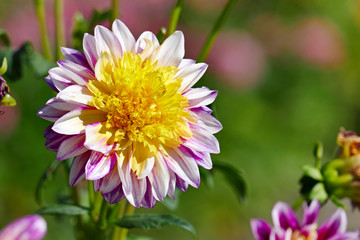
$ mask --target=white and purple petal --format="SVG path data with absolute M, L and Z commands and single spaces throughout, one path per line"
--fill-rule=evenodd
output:
M 72 186 L 73 187 L 83 179 L 85 178 L 85 167 L 90 157 L 91 153 L 91 151 L 88 151 L 75 157 L 74 158 L 70 169 L 69 182 L 70 186 Z
M 142 53 L 146 46 L 146 42 L 145 39 L 149 40 L 155 47 L 155 48 L 159 47 L 159 43 L 157 38 L 152 32 L 146 31 L 141 34 L 136 42 L 135 47 L 135 53 L 140 54 Z
M 303 206 L 304 210 L 304 214 L 302 224 L 303 226 L 315 224 L 317 220 L 318 214 L 320 210 L 321 205 L 320 204 L 317 200 L 313 200 L 310 204 L 309 207 L 305 202 Z
M 291 208 L 290 206 L 283 202 L 280 202 L 276 203 L 272 211 L 272 218 L 275 229 L 276 228 L 287 230 L 289 228 L 293 229 L 291 230 L 296 230 L 300 229 L 300 226 L 297 217 L 295 213 Z
M 177 74 L 176 73 L 175 78 L 181 78 L 182 80 L 181 85 L 178 91 L 178 92 L 182 93 L 186 91 L 192 87 L 203 75 L 207 69 L 208 65 L 204 63 L 196 63 L 198 64 L 193 64 L 189 66 L 187 66 L 179 70 Z
M 45 106 L 38 110 L 37 115 L 38 116 L 46 120 L 53 122 L 57 121 L 60 118 L 69 111 L 64 111 L 54 108 L 53 107 L 49 105 L 45 105 Z
M 99 152 L 92 151 L 92 153 L 85 167 L 85 172 L 87 181 L 88 180 L 97 180 L 104 177 L 106 175 L 110 172 L 116 163 L 116 155 L 117 154 L 113 153 L 109 155 L 105 155 Z
M 92 123 L 100 122 L 106 120 L 106 113 L 93 108 L 80 107 L 64 115 L 55 122 L 52 128 L 55 132 L 68 135 L 73 135 L 83 133 L 85 132 L 85 127 Z
M 117 203 L 117 202 L 121 201 L 124 197 L 125 196 L 122 188 L 122 185 L 120 184 L 112 191 L 108 193 L 102 193 L 102 195 L 107 202 L 111 204 Z
M 130 31 L 125 24 L 121 21 L 117 19 L 116 19 L 113 24 L 112 26 L 112 30 L 114 34 L 118 39 L 122 48 L 123 52 L 134 52 L 135 46 L 136 41 L 134 37 Z
M 166 39 L 156 51 L 153 57 L 153 60 L 158 62 L 158 66 L 160 67 L 167 66 L 178 66 L 182 60 L 184 56 L 185 52 L 184 45 L 184 36 L 182 32 L 180 31 L 175 31 L 171 36 Z
M 123 51 L 119 41 L 117 37 L 108 29 L 102 26 L 96 26 L 94 31 L 95 35 L 96 44 L 97 50 L 98 55 L 100 56 L 105 52 L 111 55 L 115 64 L 117 63 L 118 59 L 120 59 L 123 55 Z
M 188 99 L 189 108 L 193 108 L 198 107 L 205 106 L 210 104 L 216 99 L 217 95 L 217 91 L 208 89 L 207 87 L 204 87 L 200 88 L 192 88 L 182 94 Z
M 87 151 L 88 150 L 84 145 L 85 140 L 85 136 L 84 134 L 80 134 L 78 135 L 72 136 L 62 141 L 62 142 L 59 147 L 57 154 L 57 160 L 59 160 L 59 161 L 74 157 L 83 153 Z
M 193 133 L 193 136 L 189 139 L 183 141 L 182 145 L 186 146 L 186 147 L 200 152 L 219 153 L 220 151 L 219 143 L 217 139 L 205 128 L 200 125 L 193 124 L 189 124 L 191 129 Z
M 83 86 L 79 85 L 72 85 L 68 87 L 67 87 L 61 91 L 57 94 L 57 98 L 63 101 L 80 106 L 84 106 L 84 107 L 88 106 L 92 106 L 92 98 L 91 93 L 89 89 Z
M 347 224 L 347 219 L 345 211 L 342 209 L 338 209 L 335 213 L 320 226 L 318 230 L 318 240 L 326 240 L 331 238 L 332 237 L 338 235 L 336 234 L 341 234 L 346 232 Z
M 39 240 L 44 238 L 46 234 L 47 230 L 47 226 L 46 222 L 44 218 L 38 215 L 27 215 L 12 222 L 2 229 L 0 233 L 0 240 Z
M 271 227 L 268 223 L 260 219 L 252 219 L 250 223 L 253 234 L 256 240 L 268 240 L 270 239 Z
M 94 36 L 89 34 L 85 33 L 83 40 L 83 48 L 85 56 L 91 68 L 94 70 L 95 68 L 96 63 L 100 56 L 97 51 L 96 41 Z
M 181 146 L 178 148 L 173 148 L 175 149 L 168 148 L 165 150 L 163 152 L 164 159 L 168 167 L 177 174 L 178 178 L 179 177 L 192 186 L 196 188 L 200 185 L 200 175 L 197 163 L 192 156 L 191 151 L 190 153 L 187 149 Z
M 222 130 L 222 125 L 218 120 L 205 110 L 204 109 L 203 107 L 199 107 L 195 108 L 191 108 L 191 111 L 190 111 L 199 121 L 196 123 L 207 129 L 209 132 L 213 134 L 218 132 Z
M 100 152 L 104 154 L 108 154 L 113 148 L 113 144 L 109 144 L 108 142 L 112 135 L 106 128 L 104 123 L 102 122 L 95 122 L 97 123 L 92 123 L 87 125 L 85 128 L 86 141 L 84 143 L 86 147 L 92 150 Z
M 151 172 L 148 176 L 149 181 L 151 184 L 150 188 L 152 188 L 152 195 L 159 201 L 160 201 L 164 200 L 168 192 L 169 188 L 170 175 L 169 170 L 161 154 L 158 154 L 156 157 L 155 163 L 153 168 Z
M 61 143 L 66 139 L 69 137 L 69 136 L 61 134 L 55 132 L 51 129 L 53 125 L 49 125 L 51 126 L 47 127 L 44 133 L 44 136 L 46 139 L 45 145 L 48 150 L 57 152 Z
M 62 53 L 65 58 L 66 59 L 82 66 L 86 68 L 90 69 L 90 67 L 87 60 L 85 55 L 81 52 L 77 50 L 69 48 L 64 47 L 60 47 Z

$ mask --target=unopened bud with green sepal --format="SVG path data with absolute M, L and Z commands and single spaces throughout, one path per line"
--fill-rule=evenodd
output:
M 339 200 L 349 198 L 354 206 L 360 209 L 360 137 L 354 132 L 341 129 L 337 138 L 337 142 L 339 146 L 338 157 L 321 166 L 318 161 L 318 154 L 315 154 L 316 161 L 315 166 L 304 165 L 303 170 L 303 176 L 300 181 L 301 187 L 301 195 L 308 201 L 316 199 L 323 203 L 330 199 L 337 205 L 342 207 L 344 206 Z M 314 150 L 315 153 L 319 152 L 318 150 Z
M 16 105 L 16 101 L 10 94 L 10 89 L 5 80 L 1 75 L 5 74 L 7 70 L 7 61 L 5 57 L 0 68 L 0 105 L 9 106 L 14 106 Z M 1 112 L 0 110 L 0 115 L 3 114 L 2 110 Z

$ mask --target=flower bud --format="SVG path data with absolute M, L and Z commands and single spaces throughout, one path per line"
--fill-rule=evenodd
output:
M 351 131 L 346 131 L 342 127 L 337 137 L 337 144 L 339 145 L 338 158 L 332 160 L 322 167 L 322 171 L 324 179 L 324 183 L 328 192 L 328 194 L 338 199 L 349 198 L 354 206 L 360 209 L 360 138 L 355 132 Z
M 0 68 L 0 105 L 9 106 L 15 106 L 16 104 L 16 100 L 8 93 L 10 93 L 10 89 L 5 80 L 1 75 L 3 75 L 7 70 L 7 62 L 5 57 Z M 1 112 L 0 110 L 0 115 L 3 114 L 2 110 Z

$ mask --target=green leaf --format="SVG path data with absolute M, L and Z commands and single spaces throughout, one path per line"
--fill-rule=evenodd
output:
M 196 233 L 194 227 L 189 223 L 185 220 L 181 218 L 171 214 L 150 215 L 144 214 L 145 215 L 137 214 L 129 215 L 114 221 L 117 226 L 129 229 L 134 228 L 146 229 L 155 228 L 160 228 L 164 226 L 177 226 L 189 231 L 195 235 Z
M 21 79 L 23 75 L 25 68 L 29 68 L 34 72 L 37 77 L 42 78 L 48 74 L 48 70 L 56 64 L 49 62 L 42 57 L 39 53 L 35 52 L 30 42 L 25 42 L 20 48 L 16 50 L 6 49 L 0 51 L 0 59 L 6 56 L 8 63 L 8 68 L 5 76 L 7 80 L 14 81 Z
M 45 204 L 45 199 L 44 201 L 42 192 L 45 186 L 46 182 L 52 179 L 57 169 L 61 162 L 56 160 L 50 163 L 50 164 L 44 172 L 39 180 L 39 181 L 36 188 L 36 200 L 40 206 L 46 205 Z
M 9 37 L 7 33 L 4 29 L 0 28 L 0 41 L 5 47 L 9 48 L 11 45 L 11 43 Z
M 72 34 L 72 47 L 78 50 L 82 50 L 82 43 L 84 34 L 89 31 L 89 25 L 84 17 L 82 13 L 78 12 L 75 14 L 74 21 L 74 28 Z
M 93 29 L 95 25 L 96 25 L 100 23 L 109 20 L 110 22 L 112 15 L 112 9 L 109 9 L 104 11 L 100 11 L 95 9 L 92 13 L 92 16 L 90 21 L 89 24 L 90 29 Z
M 52 204 L 54 205 L 49 205 L 42 208 L 35 212 L 36 214 L 45 215 L 69 215 L 71 216 L 84 214 L 89 212 L 89 208 L 84 207 L 82 206 L 71 204 Z
M 310 165 L 306 165 L 302 166 L 302 168 L 305 176 L 307 176 L 313 178 L 315 180 L 322 181 L 323 179 L 322 173 L 321 172 L 319 168 L 314 167 Z
M 230 164 L 225 162 L 214 161 L 213 164 L 213 169 L 214 171 L 218 170 L 222 172 L 224 174 L 225 178 L 232 187 L 233 187 L 241 201 L 245 201 L 246 200 L 246 196 L 247 190 L 246 182 L 243 176 L 243 172 Z
M 329 196 L 328 195 L 325 188 L 324 184 L 319 182 L 313 187 L 309 194 L 309 199 L 312 200 L 316 199 L 321 203 L 322 203 L 326 202 Z

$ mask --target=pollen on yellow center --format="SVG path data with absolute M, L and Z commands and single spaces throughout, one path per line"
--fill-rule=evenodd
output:
M 188 105 L 188 100 L 178 92 L 182 79 L 174 77 L 178 71 L 176 66 L 161 67 L 157 67 L 157 63 L 149 59 L 144 61 L 139 54 L 135 54 L 131 52 L 127 52 L 114 64 L 114 60 L 106 53 L 99 59 L 95 70 L 96 80 L 90 80 L 87 86 L 93 95 L 92 104 L 99 110 L 106 112 L 107 116 L 107 120 L 104 124 L 108 132 L 112 134 L 112 140 L 119 145 L 119 149 L 124 148 L 130 143 L 138 149 L 132 150 L 139 153 L 133 155 L 138 155 L 136 161 L 139 163 L 149 157 L 155 156 L 161 146 L 174 147 L 178 147 L 184 139 L 190 138 L 192 134 L 188 124 L 189 112 L 185 109 Z
M 293 232 L 291 238 L 289 239 L 294 240 L 316 240 L 317 238 L 317 233 L 315 229 L 311 230 L 313 231 L 310 231 L 309 235 L 307 237 L 303 235 L 297 230 Z

